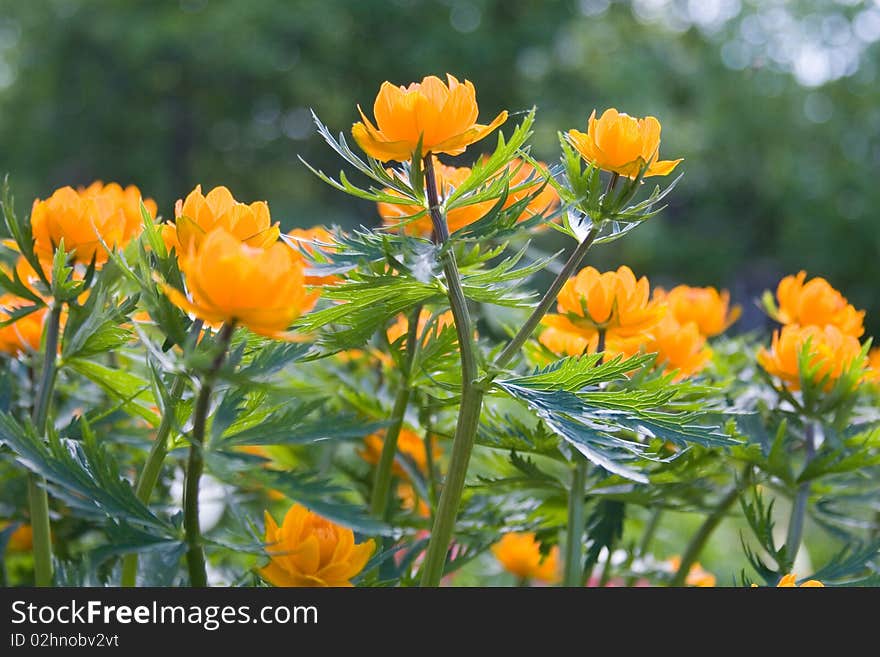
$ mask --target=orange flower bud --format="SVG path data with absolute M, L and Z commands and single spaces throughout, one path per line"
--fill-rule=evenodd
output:
M 758 363 L 770 374 L 779 378 L 792 390 L 799 390 L 801 386 L 801 373 L 798 366 L 801 351 L 809 340 L 809 365 L 818 367 L 812 382 L 816 383 L 828 376 L 826 387 L 830 387 L 859 356 L 861 347 L 857 338 L 843 333 L 835 326 L 830 324 L 823 327 L 811 326 L 800 326 L 791 324 L 782 327 L 781 331 L 774 332 L 770 350 L 762 347 L 757 356 Z
M 535 534 L 530 532 L 504 534 L 500 541 L 492 546 L 491 550 L 496 558 L 506 570 L 521 579 L 533 579 L 552 584 L 559 580 L 558 568 L 559 554 L 558 546 L 554 546 L 546 556 L 542 556 L 540 552 L 540 544 L 535 538 Z
M 776 318 L 781 324 L 791 324 L 823 326 L 828 324 L 836 326 L 842 333 L 858 338 L 864 333 L 863 321 L 865 312 L 856 310 L 841 293 L 832 287 L 824 278 L 816 277 L 805 283 L 807 272 L 801 271 L 795 276 L 788 276 L 782 279 L 777 288 L 778 310 Z
M 31 525 L 27 524 L 20 524 L 12 533 L 9 538 L 8 545 L 9 552 L 27 552 L 31 550 L 33 546 L 33 530 Z M 7 528 L 11 523 L 7 521 L 0 522 L 0 530 Z
M 258 570 L 260 575 L 272 585 L 282 587 L 352 587 L 350 580 L 362 571 L 375 548 L 373 539 L 356 545 L 352 530 L 335 524 L 296 503 L 288 511 L 280 528 L 269 513 L 265 512 L 267 551 L 271 559 L 268 565 Z
M 353 124 L 352 135 L 359 146 L 369 155 L 381 161 L 393 160 L 401 162 L 411 160 L 421 139 L 423 154 L 431 153 L 457 155 L 463 153 L 467 146 L 485 137 L 507 119 L 507 112 L 503 111 L 488 125 L 477 124 L 478 110 L 474 86 L 470 81 L 459 82 L 454 76 L 448 74 L 446 84 L 436 76 L 427 76 L 419 83 L 411 83 L 408 87 L 398 86 L 386 81 L 381 86 L 374 104 L 375 127 L 358 106 L 362 121 Z
M 595 109 L 589 118 L 587 134 L 573 129 L 568 132 L 569 141 L 585 160 L 598 168 L 630 178 L 636 178 L 646 163 L 650 164 L 644 176 L 669 175 L 682 160 L 659 161 L 659 152 L 661 125 L 655 117 L 635 118 L 610 107 L 597 120 Z
M 414 431 L 402 426 L 398 437 L 397 448 L 398 453 L 416 465 L 419 471 L 427 473 L 427 448 L 424 440 Z M 386 430 L 383 429 L 366 437 L 364 441 L 365 449 L 359 451 L 360 456 L 370 464 L 378 464 L 384 443 Z M 407 471 L 396 461 L 393 466 L 393 471 L 396 476 L 403 478 L 408 478 Z M 441 455 L 441 449 L 435 444 L 432 450 L 432 458 L 436 461 Z
M 76 262 L 88 264 L 94 258 L 97 264 L 105 263 L 109 255 L 101 242 L 112 248 L 122 248 L 141 231 L 140 206 L 141 195 L 137 187 L 131 186 L 124 189 L 114 183 L 105 186 L 97 182 L 79 192 L 68 186 L 58 189 L 46 200 L 35 199 L 31 214 L 31 223 L 35 242 L 34 249 L 41 261 L 51 261 L 55 250 L 63 239 L 66 251 L 72 255 Z M 144 203 L 148 210 L 155 215 L 156 204 L 148 198 Z
M 657 287 L 654 292 L 654 297 L 667 303 L 671 314 L 680 324 L 695 323 L 700 333 L 708 338 L 721 334 L 737 320 L 741 313 L 741 306 L 730 307 L 728 290 L 717 291 L 714 287 L 692 287 L 684 285 L 680 285 L 667 292 Z
M 424 206 L 378 202 L 377 208 L 385 226 L 394 226 L 423 211 L 423 216 L 402 225 L 404 232 L 409 235 L 430 236 L 433 230 L 433 223 Z M 435 158 L 433 160 L 436 180 L 441 202 L 466 180 L 471 173 L 471 167 L 454 167 L 445 165 Z M 451 209 L 447 212 L 446 219 L 450 233 L 458 230 L 484 217 L 496 203 L 494 199 Z M 392 195 L 398 195 L 394 190 L 386 188 L 385 192 Z
M 262 200 L 248 204 L 236 202 L 229 189 L 223 186 L 215 187 L 206 195 L 202 194 L 200 184 L 183 200 L 178 200 L 175 205 L 175 223 L 162 225 L 162 237 L 170 251 L 173 246 L 180 253 L 187 253 L 191 247 L 199 248 L 207 235 L 215 228 L 222 228 L 239 241 L 254 247 L 267 248 L 277 241 L 280 233 L 278 224 L 272 224 L 268 204 Z
M 180 262 L 188 290 L 188 296 L 168 285 L 164 285 L 165 292 L 176 305 L 213 325 L 229 322 L 241 323 L 254 332 L 271 337 L 278 337 L 298 316 L 312 308 L 319 294 L 306 292 L 304 271 L 301 259 L 297 258 L 290 247 L 278 241 L 266 249 L 249 246 L 222 228 L 216 228 L 205 237 L 199 249 L 192 242 L 189 252 L 181 255 Z
M 820 587 L 824 587 L 823 583 L 817 580 L 808 580 L 797 586 L 797 578 L 795 574 L 787 574 L 782 577 L 777 585 L 777 588 L 798 587 L 805 587 L 809 588 Z

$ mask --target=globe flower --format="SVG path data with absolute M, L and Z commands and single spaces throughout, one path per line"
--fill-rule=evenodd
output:
M 202 194 L 201 185 L 197 185 L 184 200 L 178 200 L 175 205 L 175 224 L 167 223 L 162 226 L 162 236 L 168 249 L 175 248 L 178 253 L 188 253 L 191 247 L 200 248 L 207 235 L 215 228 L 221 228 L 241 242 L 253 247 L 268 248 L 277 241 L 280 233 L 278 224 L 272 224 L 268 204 L 262 200 L 248 204 L 236 201 L 228 188 L 221 186 L 213 188 L 206 196 Z
M 419 517 L 426 518 L 430 517 L 430 510 L 426 502 L 418 496 L 416 491 L 411 483 L 403 482 L 399 482 L 397 488 L 397 495 L 401 502 L 401 506 L 403 510 L 416 513 Z
M 387 329 L 386 333 L 389 343 L 393 343 L 407 334 L 409 329 L 408 318 L 405 314 L 401 314 L 393 324 Z M 454 319 L 451 311 L 446 311 L 436 316 L 434 326 L 438 332 L 448 326 L 454 326 Z M 424 332 L 428 322 L 433 315 L 432 312 L 426 309 L 422 309 L 419 315 L 417 330 L 417 335 L 421 336 Z
M 801 378 L 806 374 L 799 370 L 799 357 L 805 346 L 809 343 L 809 366 L 818 368 L 812 378 L 812 383 L 818 383 L 827 377 L 826 387 L 831 387 L 834 383 L 860 356 L 861 347 L 857 338 L 843 333 L 834 325 L 802 327 L 791 323 L 774 332 L 771 349 L 761 348 L 757 356 L 758 363 L 770 374 L 779 378 L 792 390 L 799 390 L 801 386 Z
M 655 289 L 654 297 L 668 304 L 670 314 L 682 325 L 694 322 L 702 336 L 713 337 L 722 333 L 738 319 L 741 313 L 741 306 L 730 307 L 728 290 L 719 291 L 713 287 L 694 287 L 679 285 L 666 292 L 659 288 Z
M 541 344 L 553 353 L 559 356 L 578 356 L 589 353 L 595 353 L 598 347 L 598 331 L 585 330 L 563 315 L 550 314 L 544 317 L 541 323 L 544 328 L 538 339 Z M 603 353 L 610 358 L 619 356 L 628 357 L 639 353 L 642 345 L 647 336 L 621 337 L 614 330 L 610 330 L 606 335 Z
M 222 228 L 217 228 L 207 234 L 198 250 L 192 242 L 188 251 L 180 255 L 180 265 L 185 277 L 188 295 L 165 284 L 164 290 L 173 303 L 212 325 L 233 322 L 242 324 L 254 332 L 271 337 L 278 337 L 298 316 L 312 308 L 318 295 L 306 291 L 304 270 L 301 259 L 296 258 L 290 247 L 278 241 L 267 249 L 257 248 L 242 242 Z
M 669 175 L 682 159 L 659 161 L 659 150 L 661 126 L 656 117 L 635 118 L 610 107 L 597 120 L 595 109 L 589 119 L 586 133 L 573 129 L 568 132 L 569 141 L 585 160 L 595 167 L 630 178 L 636 178 L 644 166 L 649 164 L 644 176 Z
M 880 347 L 873 347 L 868 354 L 868 379 L 874 382 L 880 382 Z
M 667 372 L 676 371 L 675 380 L 680 380 L 698 373 L 711 358 L 712 352 L 706 345 L 706 338 L 700 331 L 697 324 L 693 321 L 681 324 L 672 315 L 667 315 L 652 332 L 653 337 L 645 344 L 644 351 L 648 353 L 657 353 L 656 365 L 663 367 Z
M 41 342 L 43 328 L 48 310 L 45 306 L 11 323 L 0 327 L 0 352 L 15 356 L 28 352 L 33 352 L 39 350 Z M 34 305 L 31 301 L 7 293 L 0 295 L 0 323 L 8 321 L 16 310 Z
M 307 229 L 297 228 L 292 230 L 286 235 L 290 238 L 289 243 L 293 243 L 295 255 L 302 260 L 304 268 L 308 269 L 310 264 L 303 256 L 300 248 L 310 255 L 325 249 L 314 242 L 319 242 L 327 244 L 332 243 L 333 239 L 331 233 L 322 226 L 315 226 Z M 335 275 L 320 276 L 316 275 L 305 275 L 305 281 L 307 285 L 316 286 L 331 285 L 339 282 L 340 278 Z
M 140 192 L 134 185 L 124 189 L 114 183 L 104 186 L 98 182 L 79 192 L 68 186 L 58 189 L 46 200 L 36 199 L 32 207 L 31 218 L 35 253 L 42 262 L 51 262 L 56 249 L 63 240 L 65 249 L 73 258 L 75 262 L 87 264 L 94 260 L 99 265 L 106 262 L 108 255 L 106 248 L 122 248 L 141 231 L 140 212 Z M 147 198 L 145 205 L 149 211 L 155 213 L 155 203 Z
M 433 223 L 424 205 L 398 204 L 378 201 L 377 208 L 385 226 L 393 227 L 406 221 L 402 226 L 405 233 L 417 236 L 431 236 L 433 229 Z M 442 202 L 471 175 L 471 168 L 447 166 L 434 158 L 434 168 L 440 201 Z M 446 218 L 450 233 L 458 230 L 480 219 L 488 213 L 495 204 L 495 200 L 490 200 L 458 207 L 447 211 Z M 398 196 L 398 193 L 387 187 L 385 193 Z M 422 216 L 410 221 L 407 220 L 421 212 Z
M 782 577 L 777 585 L 777 588 L 797 587 L 804 588 L 824 587 L 823 583 L 817 580 L 808 580 L 797 586 L 797 578 L 795 574 L 787 574 Z
M 711 573 L 703 569 L 699 563 L 694 563 L 691 567 L 685 579 L 685 585 L 692 587 L 714 587 L 716 584 L 716 577 Z M 681 559 L 677 555 L 667 560 L 667 565 L 672 572 L 677 572 L 681 564 Z
M 402 427 L 398 436 L 397 449 L 399 455 L 414 463 L 420 472 L 425 473 L 428 467 L 427 456 L 427 448 L 424 440 L 414 431 L 406 427 Z M 364 438 L 364 449 L 359 451 L 360 456 L 370 464 L 378 464 L 384 443 L 385 431 L 384 429 Z M 396 459 L 392 470 L 396 476 L 404 479 L 408 478 L 406 471 Z M 441 455 L 440 448 L 435 444 L 432 448 L 432 458 L 436 461 Z
M 470 81 L 459 82 L 454 76 L 447 74 L 447 83 L 435 76 L 427 76 L 419 83 L 412 83 L 407 87 L 395 85 L 387 81 L 382 84 L 374 104 L 375 126 L 358 106 L 362 121 L 353 124 L 352 135 L 362 150 L 375 159 L 383 161 L 409 161 L 420 143 L 422 153 L 458 155 L 464 152 L 467 146 L 484 138 L 507 119 L 507 112 L 503 111 L 488 125 L 477 124 L 478 110 L 474 86 Z
M 140 190 L 135 185 L 130 185 L 124 188 L 117 183 L 112 182 L 105 185 L 100 181 L 96 181 L 85 188 L 80 188 L 79 193 L 83 196 L 102 196 L 110 200 L 121 211 L 125 221 L 123 232 L 124 239 L 126 243 L 141 233 L 143 226 L 143 219 L 140 206 L 142 202 L 150 217 L 156 219 L 158 208 L 156 202 L 150 198 L 143 199 Z
M 335 524 L 296 503 L 288 511 L 280 528 L 269 513 L 265 513 L 267 552 L 271 559 L 268 565 L 259 569 L 259 573 L 267 582 L 279 587 L 352 587 L 350 580 L 363 570 L 375 547 L 373 539 L 356 545 L 352 530 Z
M 542 555 L 540 551 L 540 544 L 536 539 L 534 533 L 528 532 L 521 533 L 510 533 L 504 534 L 500 541 L 492 546 L 491 550 L 496 558 L 507 571 L 521 579 L 534 579 L 550 584 L 555 583 L 559 578 L 558 568 L 559 552 L 558 546 L 554 546 L 546 556 Z
M 598 330 L 613 331 L 617 337 L 630 337 L 644 333 L 655 326 L 666 312 L 666 307 L 658 301 L 650 299 L 650 286 L 647 276 L 637 280 L 629 267 L 621 266 L 618 270 L 601 273 L 592 267 L 586 267 L 565 283 L 558 297 L 558 311 L 571 321 L 571 327 L 589 337 Z
M 530 163 L 519 158 L 515 158 L 509 163 L 509 168 L 513 173 L 509 182 L 510 191 L 503 207 L 507 208 L 534 194 L 536 195 L 528 202 L 519 219 L 524 220 L 536 215 L 543 215 L 550 212 L 560 205 L 560 200 L 555 188 L 549 184 L 545 184 L 545 180 L 550 176 L 549 169 L 545 163 L 538 161 L 537 168 Z M 524 186 L 518 190 L 513 188 Z
M 791 324 L 823 326 L 828 324 L 836 326 L 842 333 L 858 338 L 864 333 L 863 321 L 865 312 L 856 310 L 841 293 L 832 287 L 824 278 L 816 277 L 809 281 L 805 280 L 807 275 L 805 271 L 800 271 L 797 275 L 784 277 L 777 286 L 778 309 L 775 317 L 781 324 Z

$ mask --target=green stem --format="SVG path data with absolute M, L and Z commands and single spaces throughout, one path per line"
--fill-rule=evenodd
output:
M 678 569 L 670 582 L 670 586 L 677 587 L 684 586 L 688 574 L 704 548 L 709 538 L 738 498 L 750 479 L 751 468 L 747 465 L 741 477 L 724 496 L 713 511 L 702 524 L 687 546 L 683 555 Z
M 447 225 L 440 206 L 433 164 L 429 153 L 424 157 L 426 189 L 434 230 L 435 240 L 442 245 L 442 257 L 448 297 L 458 338 L 462 376 L 462 386 L 460 407 L 446 480 L 440 498 L 435 516 L 431 535 L 421 573 L 421 586 L 438 586 L 442 577 L 447 553 L 452 538 L 481 411 L 484 391 L 477 383 L 478 372 L 473 328 L 455 257 L 454 249 L 448 244 L 449 234 Z
M 603 566 L 603 567 L 598 584 L 598 587 L 602 588 L 606 587 L 611 575 L 612 569 L 612 556 L 615 548 L 613 540 L 607 547 L 608 552 L 608 556 Z
M 234 329 L 234 321 L 224 324 L 217 336 L 217 346 L 219 350 L 204 377 L 194 408 L 192 434 L 185 478 L 183 500 L 185 537 L 187 545 L 187 560 L 191 587 L 207 587 L 206 561 L 199 523 L 199 485 L 204 466 L 204 456 L 207 418 L 210 404 L 210 400 L 217 374 L 225 359 Z
M 597 230 L 592 228 L 585 238 L 578 245 L 528 318 L 504 349 L 495 359 L 493 366 L 498 369 L 503 368 L 521 349 L 554 303 L 561 289 L 580 264 L 583 258 L 597 236 Z
M 793 565 L 801 546 L 807 505 L 811 487 L 808 481 L 800 484 L 796 493 L 789 521 L 786 542 L 786 555 L 790 570 Z M 815 456 L 815 429 L 813 424 L 808 421 L 805 427 L 804 441 L 806 456 L 804 467 L 806 468 Z
M 580 587 L 582 581 L 584 517 L 584 499 L 588 461 L 579 453 L 575 453 L 576 460 L 572 472 L 572 482 L 569 490 L 568 511 L 568 520 L 565 547 L 565 557 L 563 585 L 567 587 Z
M 175 420 L 177 404 L 183 393 L 185 386 L 185 377 L 179 374 L 173 382 L 168 405 L 165 409 L 152 446 L 142 471 L 136 483 L 136 497 L 145 504 L 149 504 L 150 497 L 160 475 L 163 464 L 168 452 L 168 438 Z M 136 580 L 139 558 L 137 553 L 132 553 L 124 556 L 121 579 L 121 587 L 132 587 L 136 585 Z
M 35 585 L 43 587 L 51 585 L 53 578 L 51 535 L 47 492 L 45 479 L 34 473 L 28 473 L 28 490 L 30 510 L 30 518 L 33 534 L 33 548 L 35 579 Z M 58 301 L 52 301 L 47 322 L 44 360 L 36 394 L 37 399 L 33 409 L 32 420 L 39 435 L 45 438 L 53 388 L 57 372 L 57 356 L 62 306 Z
M 371 501 L 371 511 L 374 516 L 384 518 L 387 512 L 390 495 L 394 461 L 399 435 L 403 425 L 405 415 L 411 392 L 410 383 L 418 333 L 418 322 L 421 311 L 421 305 L 417 305 L 412 310 L 408 319 L 408 329 L 406 339 L 406 354 L 401 384 L 395 399 L 391 414 L 390 423 L 387 429 L 379 461 L 376 469 Z

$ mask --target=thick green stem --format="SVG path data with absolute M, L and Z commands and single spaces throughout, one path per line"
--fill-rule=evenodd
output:
M 801 545 L 807 505 L 811 487 L 808 481 L 800 484 L 795 496 L 789 521 L 786 542 L 786 556 L 790 566 L 793 566 Z M 804 467 L 810 464 L 815 455 L 815 427 L 809 420 L 805 427 L 804 443 L 806 457 Z
M 408 319 L 408 329 L 406 339 L 406 354 L 401 383 L 394 402 L 389 425 L 387 429 L 379 461 L 376 469 L 371 501 L 371 513 L 377 517 L 385 517 L 388 507 L 393 470 L 393 466 L 399 435 L 402 428 L 411 390 L 410 385 L 413 361 L 418 337 L 418 322 L 421 311 L 421 305 L 417 305 L 412 311 Z
M 165 409 L 152 446 L 142 471 L 136 483 L 136 497 L 145 504 L 149 504 L 152 492 L 157 482 L 168 451 L 168 437 L 173 426 L 176 413 L 177 404 L 183 393 L 185 386 L 185 378 L 179 374 L 175 379 L 170 392 L 170 397 L 168 405 Z M 121 586 L 126 587 L 132 587 L 136 585 L 136 580 L 139 558 L 137 553 L 132 553 L 125 556 L 122 569 Z
M 714 510 L 706 519 L 688 544 L 682 557 L 680 565 L 670 582 L 670 586 L 680 587 L 685 585 L 687 576 L 701 553 L 712 534 L 738 498 L 750 479 L 751 468 L 747 466 L 741 477 L 724 496 Z
M 28 477 L 28 490 L 30 510 L 30 518 L 33 534 L 33 548 L 35 584 L 42 587 L 51 585 L 53 578 L 51 535 L 47 492 L 45 478 L 31 472 Z M 43 364 L 40 378 L 36 392 L 36 402 L 33 408 L 32 420 L 39 435 L 45 438 L 53 388 L 57 372 L 57 355 L 59 339 L 62 304 L 54 300 L 50 307 L 46 330 L 46 339 Z
M 209 369 L 204 376 L 194 410 L 190 447 L 185 477 L 183 498 L 185 538 L 187 545 L 187 560 L 191 587 L 207 587 L 206 562 L 199 522 L 199 485 L 204 466 L 204 456 L 207 418 L 210 405 L 210 400 L 217 374 L 225 359 L 234 329 L 234 322 L 228 322 L 221 328 L 217 338 L 217 353 Z
M 569 490 L 568 513 L 568 520 L 565 547 L 565 557 L 563 585 L 567 587 L 580 587 L 582 580 L 583 554 L 584 512 L 584 498 L 588 461 L 579 453 L 574 454 L 576 461 L 572 470 L 572 482 Z
M 442 577 L 447 553 L 452 538 L 481 411 L 484 391 L 477 383 L 478 372 L 473 328 L 453 249 L 448 243 L 449 236 L 447 224 L 440 207 L 433 164 L 429 153 L 424 159 L 427 193 L 436 241 L 443 246 L 442 258 L 448 296 L 458 339 L 461 363 L 462 379 L 461 402 L 447 475 L 435 516 L 432 532 L 421 573 L 421 586 L 438 586 Z

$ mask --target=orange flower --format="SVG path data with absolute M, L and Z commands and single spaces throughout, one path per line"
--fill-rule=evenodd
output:
M 880 382 L 880 347 L 873 347 L 868 354 L 868 377 L 871 381 Z
M 186 281 L 189 296 L 165 284 L 164 290 L 174 304 L 213 325 L 229 322 L 240 322 L 254 332 L 271 337 L 278 337 L 301 314 L 312 308 L 319 294 L 306 292 L 303 264 L 283 242 L 276 242 L 266 249 L 249 246 L 222 228 L 216 228 L 205 237 L 199 249 L 191 242 L 188 253 L 181 254 L 180 262 Z
M 404 232 L 411 235 L 430 236 L 433 230 L 433 224 L 425 206 L 379 202 L 376 206 L 385 226 L 393 227 L 421 212 L 425 213 L 418 218 L 403 224 Z M 446 166 L 434 157 L 434 168 L 440 201 L 443 202 L 471 173 L 471 168 Z M 482 202 L 455 208 L 447 212 L 446 219 L 451 233 L 480 219 L 487 214 L 495 204 L 494 200 Z M 394 190 L 386 188 L 385 192 L 392 195 L 398 195 Z
M 721 334 L 737 320 L 741 313 L 741 306 L 735 306 L 731 308 L 729 302 L 729 294 L 727 290 L 718 291 L 713 287 L 692 287 L 684 285 L 680 285 L 667 292 L 657 287 L 654 292 L 654 297 L 668 304 L 670 313 L 680 324 L 695 323 L 700 333 L 708 338 Z
M 399 455 L 414 463 L 421 473 L 427 472 L 427 450 L 425 442 L 415 431 L 402 426 L 398 437 L 397 450 Z M 384 443 L 385 430 L 383 429 L 365 438 L 364 443 L 365 449 L 359 451 L 360 456 L 370 464 L 378 464 Z M 392 469 L 396 476 L 403 478 L 409 478 L 406 472 L 396 459 Z M 440 448 L 435 444 L 432 450 L 432 456 L 435 461 L 441 456 Z
M 520 220 L 528 219 L 534 216 L 547 214 L 559 206 L 560 200 L 555 188 L 549 184 L 543 184 L 550 176 L 548 166 L 542 162 L 538 162 L 538 168 L 520 158 L 514 158 L 507 167 L 514 172 L 509 183 L 511 190 L 515 187 L 523 185 L 531 178 L 530 184 L 519 190 L 510 192 L 503 207 L 507 208 L 537 192 L 536 196 L 528 203 L 520 216 Z
M 417 496 L 415 489 L 410 483 L 400 482 L 397 487 L 397 494 L 401 501 L 402 507 L 405 511 L 415 511 L 417 515 L 423 518 L 428 518 L 430 515 L 430 510 L 426 502 Z
M 828 380 L 825 387 L 831 387 L 836 380 L 858 359 L 861 348 L 857 338 L 843 333 L 835 326 L 830 324 L 823 327 L 813 326 L 801 326 L 789 324 L 774 332 L 771 349 L 761 348 L 757 356 L 758 363 L 770 374 L 780 378 L 792 390 L 799 390 L 801 386 L 801 375 L 798 365 L 800 353 L 809 340 L 809 365 L 818 367 L 812 382 L 817 383 L 827 376 Z
M 558 310 L 567 316 L 574 326 L 588 337 L 600 329 L 612 331 L 619 337 L 629 337 L 643 333 L 656 326 L 665 313 L 667 308 L 661 303 L 650 299 L 650 288 L 647 276 L 637 280 L 629 267 L 621 266 L 618 270 L 601 273 L 592 267 L 586 267 L 565 283 L 558 297 Z
M 389 343 L 393 343 L 401 337 L 406 335 L 408 331 L 408 317 L 404 314 L 400 314 L 394 324 L 387 329 L 386 333 Z M 454 326 L 454 319 L 451 311 L 447 311 L 435 317 L 435 330 L 439 331 L 448 326 Z M 432 317 L 433 313 L 426 309 L 422 309 L 419 316 L 417 330 L 417 335 L 421 337 L 430 318 Z
M 546 557 L 540 554 L 540 544 L 535 538 L 535 534 L 530 532 L 504 534 L 500 541 L 492 546 L 491 550 L 496 558 L 506 570 L 521 579 L 533 579 L 549 583 L 554 583 L 559 580 L 558 569 L 559 550 L 558 546 L 554 546 Z
M 692 321 L 681 325 L 672 315 L 667 315 L 653 331 L 653 338 L 647 342 L 644 348 L 645 353 L 658 353 L 656 364 L 663 367 L 667 372 L 678 371 L 674 380 L 680 380 L 697 373 L 704 367 L 711 357 L 712 353 L 711 349 L 706 346 L 706 337 L 700 332 L 696 323 Z
M 423 154 L 431 153 L 457 155 L 463 153 L 467 146 L 485 137 L 507 119 L 507 112 L 503 111 L 488 125 L 477 124 L 478 110 L 474 86 L 470 81 L 459 82 L 454 76 L 447 74 L 447 84 L 435 76 L 427 76 L 419 83 L 411 83 L 408 87 L 398 86 L 386 81 L 381 86 L 374 104 L 375 127 L 358 106 L 362 121 L 353 125 L 352 134 L 356 142 L 369 155 L 381 161 L 395 160 L 403 162 L 411 159 L 420 140 Z
M 9 324 L 0 327 L 0 351 L 15 356 L 28 352 L 39 351 L 44 323 L 48 310 L 45 306 Z M 8 293 L 0 295 L 0 322 L 7 321 L 16 310 L 34 305 L 30 301 Z
M 8 544 L 8 550 L 11 552 L 27 552 L 31 550 L 33 545 L 33 531 L 31 525 L 27 524 L 20 524 L 9 537 Z M 0 530 L 7 528 L 11 523 L 7 521 L 0 522 Z
M 351 579 L 362 571 L 375 547 L 373 539 L 356 545 L 352 530 L 335 524 L 295 503 L 288 511 L 280 528 L 269 513 L 265 512 L 267 551 L 271 559 L 268 565 L 258 570 L 260 574 L 267 582 L 279 587 L 349 587 Z
M 51 261 L 55 250 L 63 239 L 66 252 L 70 253 L 76 262 L 88 264 L 94 258 L 97 264 L 105 263 L 109 255 L 101 242 L 112 248 L 123 248 L 141 229 L 139 202 L 141 193 L 133 185 L 123 189 L 114 182 L 104 187 L 99 181 L 78 192 L 69 186 L 58 189 L 46 200 L 35 199 L 31 214 L 31 223 L 35 242 L 34 249 L 41 261 Z M 155 203 L 147 198 L 144 206 L 155 215 Z
M 697 587 L 714 587 L 716 584 L 716 577 L 711 573 L 703 569 L 699 563 L 694 563 L 691 567 L 685 581 L 686 586 Z M 672 572 L 677 572 L 681 564 L 681 559 L 677 555 L 667 560 L 667 564 Z
M 314 242 L 333 243 L 332 234 L 322 226 L 316 226 L 307 229 L 299 228 L 291 230 L 288 234 L 296 255 L 302 259 L 304 268 L 308 269 L 310 263 L 305 260 L 300 249 L 304 250 L 311 255 L 318 251 L 322 252 L 323 248 Z M 305 284 L 315 286 L 331 285 L 339 282 L 340 278 L 336 275 L 320 276 L 305 275 Z
M 141 193 L 137 186 L 132 185 L 122 188 L 118 183 L 112 182 L 105 185 L 100 181 L 95 181 L 89 187 L 78 189 L 81 196 L 103 196 L 111 200 L 115 206 L 121 210 L 125 220 L 125 227 L 123 231 L 124 239 L 126 243 L 141 233 L 143 226 L 143 219 L 140 208 L 141 201 L 151 218 L 155 219 L 158 210 L 156 202 L 150 198 L 142 199 Z
M 595 109 L 589 118 L 587 134 L 573 129 L 568 132 L 569 139 L 574 147 L 587 162 L 599 168 L 630 178 L 636 178 L 646 163 L 650 164 L 644 176 L 669 175 L 682 159 L 659 161 L 659 150 L 661 126 L 658 120 L 653 116 L 637 119 L 610 107 L 597 120 Z
M 550 314 L 543 318 L 541 325 L 545 327 L 539 337 L 539 342 L 550 351 L 559 356 L 578 356 L 588 353 L 595 353 L 598 347 L 598 332 L 587 330 L 571 321 L 567 316 Z M 606 336 L 604 352 L 609 358 L 619 356 L 628 357 L 639 353 L 644 336 L 626 337 L 619 336 L 614 330 L 609 330 Z
M 856 310 L 841 293 L 832 287 L 824 278 L 816 277 L 805 283 L 807 272 L 801 271 L 795 276 L 788 276 L 782 279 L 777 288 L 778 310 L 775 317 L 781 324 L 798 324 L 802 326 L 813 325 L 817 326 L 834 325 L 843 333 L 858 338 L 864 333 L 863 321 L 865 312 Z
M 820 587 L 824 587 L 823 583 L 817 580 L 808 580 L 797 586 L 797 578 L 795 574 L 787 574 L 781 578 L 776 588 L 799 587 L 805 587 L 809 588 Z
M 162 237 L 169 249 L 176 248 L 179 253 L 188 253 L 192 245 L 198 249 L 209 233 L 216 228 L 222 228 L 239 241 L 254 247 L 267 248 L 277 241 L 280 233 L 278 224 L 272 224 L 268 204 L 262 200 L 248 204 L 236 202 L 229 189 L 223 186 L 215 187 L 206 195 L 202 194 L 200 184 L 183 200 L 178 200 L 175 205 L 175 214 L 176 220 L 174 224 L 165 224 L 162 228 Z

